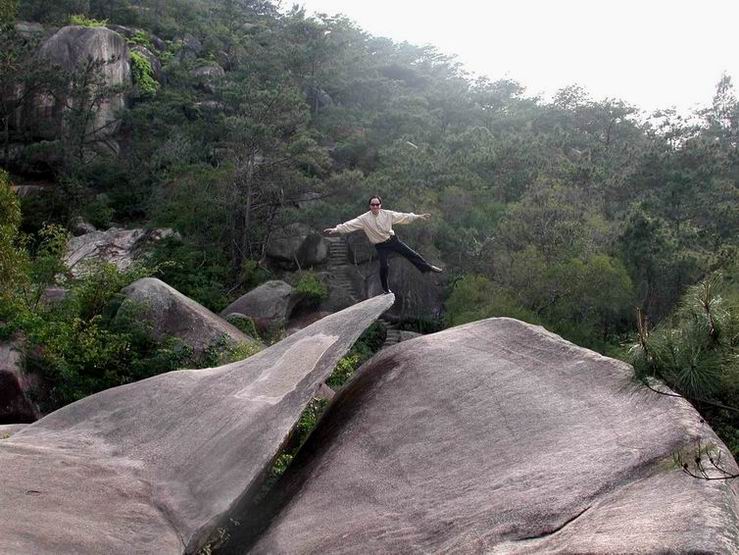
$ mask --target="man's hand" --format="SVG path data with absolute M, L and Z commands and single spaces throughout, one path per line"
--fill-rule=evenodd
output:
M 329 235 L 334 235 L 338 233 L 335 229 L 336 228 L 326 228 L 325 230 L 324 228 L 324 233 L 328 234 Z
M 431 216 L 431 214 L 429 213 L 419 214 L 419 218 L 425 220 L 429 219 Z

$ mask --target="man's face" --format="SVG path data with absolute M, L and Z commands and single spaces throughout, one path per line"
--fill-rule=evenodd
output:
M 374 214 L 378 214 L 380 210 L 381 206 L 381 203 L 379 199 L 375 198 L 374 198 L 370 200 L 370 204 L 369 204 L 371 212 Z

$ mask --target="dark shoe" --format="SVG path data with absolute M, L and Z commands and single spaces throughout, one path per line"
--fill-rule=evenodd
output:
M 431 271 L 437 273 L 442 273 L 443 271 L 442 269 L 434 265 L 431 265 L 430 270 Z

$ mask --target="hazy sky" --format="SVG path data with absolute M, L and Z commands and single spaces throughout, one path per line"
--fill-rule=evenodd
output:
M 444 53 L 455 54 L 469 71 L 495 79 L 512 78 L 526 86 L 528 95 L 542 94 L 547 98 L 556 90 L 570 84 L 582 84 L 596 98 L 617 97 L 647 110 L 674 106 L 684 112 L 697 104 L 708 105 L 722 73 L 729 73 L 736 87 L 739 79 L 739 0 L 612 0 L 607 2 L 602 0 L 460 0 L 440 2 L 427 0 L 295 0 L 309 12 L 343 13 L 369 33 L 419 45 L 432 44 Z

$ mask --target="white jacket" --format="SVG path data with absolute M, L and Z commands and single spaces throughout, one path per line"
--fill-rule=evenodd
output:
M 372 244 L 384 242 L 394 235 L 393 224 L 407 224 L 412 222 L 421 217 L 413 213 L 405 213 L 388 210 L 380 209 L 376 217 L 370 210 L 358 217 L 336 226 L 333 230 L 343 234 L 358 230 L 363 230 Z

